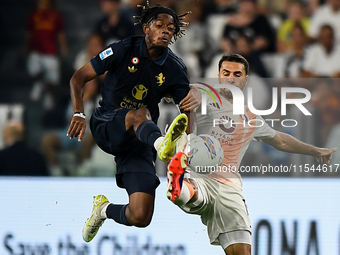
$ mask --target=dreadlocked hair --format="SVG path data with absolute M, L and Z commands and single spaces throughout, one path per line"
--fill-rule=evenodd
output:
M 150 1 L 147 1 L 145 6 L 141 5 L 137 5 L 137 7 L 143 8 L 141 16 L 134 16 L 132 17 L 138 20 L 134 25 L 139 25 L 148 24 L 157 18 L 158 14 L 163 13 L 164 13 L 168 14 L 172 16 L 174 20 L 175 31 L 173 37 L 174 41 L 175 41 L 179 38 L 183 37 L 185 29 L 182 28 L 185 27 L 189 25 L 189 23 L 188 22 L 184 22 L 183 20 L 186 15 L 191 13 L 191 11 L 189 11 L 181 15 L 177 15 L 171 8 L 166 7 L 159 4 L 153 7 L 150 7 L 149 2 Z

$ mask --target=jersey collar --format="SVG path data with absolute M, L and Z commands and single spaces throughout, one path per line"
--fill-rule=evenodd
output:
M 156 64 L 160 66 L 162 66 L 165 62 L 168 56 L 169 51 L 168 47 L 166 50 L 162 55 L 155 59 L 151 59 L 148 52 L 146 44 L 145 39 L 143 39 L 141 45 L 141 55 L 143 58 L 147 58 L 154 62 Z

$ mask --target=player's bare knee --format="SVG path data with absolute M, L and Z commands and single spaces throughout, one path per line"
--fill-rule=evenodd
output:
M 146 227 L 150 224 L 152 216 L 152 215 L 153 214 L 146 210 L 140 210 L 141 209 L 137 210 L 131 211 L 130 212 L 129 222 L 133 225 L 137 227 L 142 227 L 140 228 Z
M 151 222 L 151 218 L 149 219 L 145 219 L 138 222 L 133 226 L 135 226 L 140 228 L 144 228 L 148 226 L 149 226 L 149 225 Z
M 125 119 L 125 124 L 126 130 L 130 130 L 133 126 L 134 122 L 134 118 L 136 111 L 137 110 L 131 110 L 126 114 Z
M 141 108 L 135 111 L 135 113 L 134 118 L 135 122 L 142 122 L 148 119 L 151 119 L 150 111 L 146 108 Z
M 251 245 L 247 244 L 237 243 L 232 245 L 231 245 L 226 248 L 225 250 L 225 254 L 228 255 L 251 255 Z
M 151 115 L 148 109 L 146 108 L 141 108 L 137 110 L 136 110 L 134 115 L 133 124 L 135 130 L 137 130 L 138 126 L 142 123 L 147 120 L 151 120 Z

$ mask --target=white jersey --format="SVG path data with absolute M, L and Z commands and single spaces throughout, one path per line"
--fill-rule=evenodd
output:
M 198 134 L 209 134 L 218 139 L 224 151 L 224 158 L 222 164 L 214 173 L 210 173 L 208 176 L 220 182 L 241 188 L 242 184 L 241 176 L 238 170 L 243 157 L 252 139 L 260 140 L 266 138 L 273 138 L 277 132 L 267 124 L 262 117 L 251 113 L 247 106 L 245 106 L 245 113 L 241 115 L 233 115 L 233 105 L 223 97 L 221 97 L 222 104 L 218 101 L 214 101 L 213 99 L 208 97 L 207 100 L 207 114 L 205 115 L 197 114 L 197 128 Z

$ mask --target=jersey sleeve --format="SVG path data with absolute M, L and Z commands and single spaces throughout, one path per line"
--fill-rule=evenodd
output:
M 171 91 L 171 95 L 175 102 L 175 104 L 179 104 L 179 102 L 181 102 L 183 98 L 187 96 L 190 90 L 189 84 L 189 80 L 188 73 L 186 67 L 182 68 L 184 69 L 180 69 L 179 73 L 177 75 L 173 77 L 174 81 L 174 85 Z
M 184 67 L 180 69 L 176 76 L 173 77 L 174 81 L 174 85 L 175 84 L 171 91 L 171 95 L 175 103 L 175 104 L 179 104 L 182 99 L 189 93 L 190 89 L 189 84 L 189 80 L 187 71 L 186 67 Z
M 272 138 L 276 135 L 276 130 L 270 127 L 267 123 L 261 116 L 257 116 L 257 119 L 262 120 L 263 124 L 264 123 L 261 127 L 257 127 L 255 131 L 254 138 L 254 139 L 258 141 L 262 141 L 263 139 Z
M 96 56 L 91 59 L 90 62 L 91 64 L 98 76 L 104 73 L 109 70 L 113 69 L 120 63 L 122 58 L 123 58 L 125 51 L 125 49 L 122 41 L 118 41 L 118 42 L 111 44 L 108 46 Z

